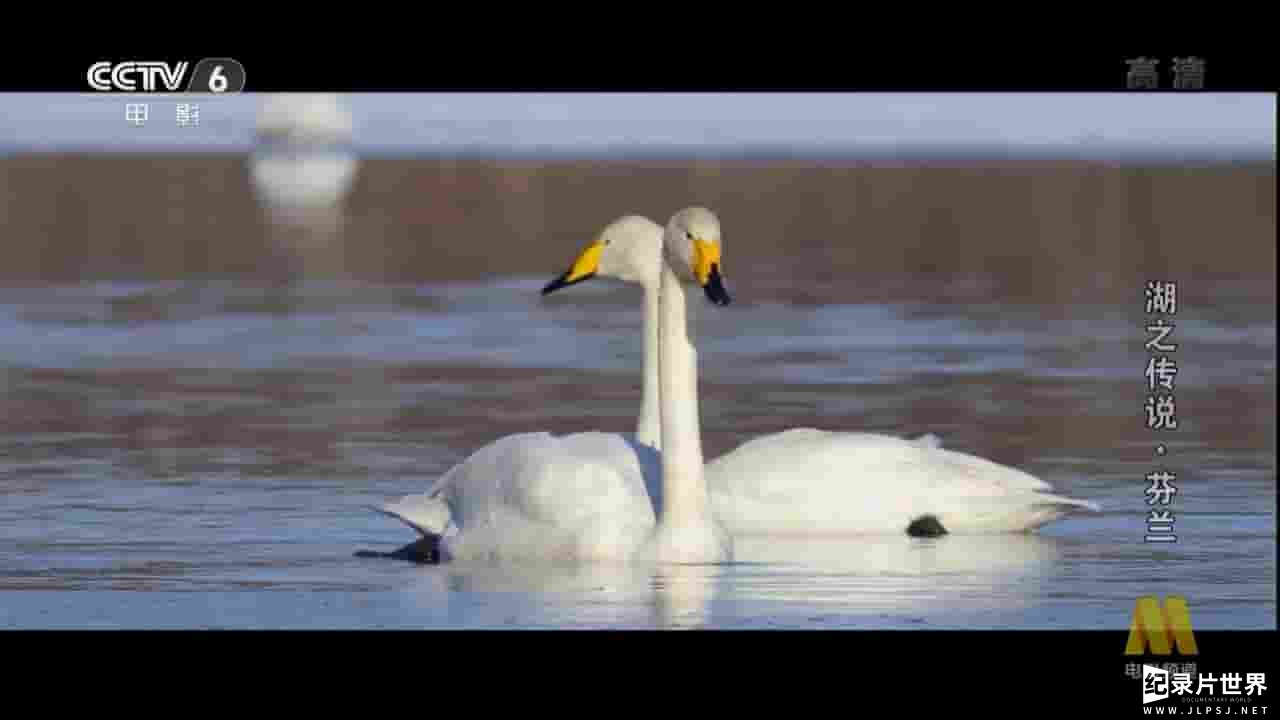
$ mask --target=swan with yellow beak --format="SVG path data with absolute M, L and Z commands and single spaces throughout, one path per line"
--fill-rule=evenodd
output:
M 417 559 L 456 561 L 469 559 L 639 561 L 666 563 L 715 563 L 732 559 L 731 538 L 713 515 L 703 472 L 696 395 L 696 356 L 686 328 L 685 285 L 697 285 L 715 306 L 731 302 L 722 278 L 720 225 L 714 213 L 703 208 L 689 208 L 674 215 L 665 228 L 634 214 L 613 222 L 582 251 L 567 270 L 543 288 L 544 295 L 597 276 L 641 284 L 645 291 L 645 330 L 658 370 L 646 379 L 646 407 L 635 436 L 593 432 L 555 436 L 544 432 L 510 435 L 485 446 L 442 476 L 426 494 L 408 496 L 378 509 L 414 527 L 424 538 L 392 555 L 412 554 Z

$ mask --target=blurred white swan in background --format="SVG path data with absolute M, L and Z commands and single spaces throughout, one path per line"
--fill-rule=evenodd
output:
M 358 160 L 352 149 L 353 125 L 350 112 L 339 96 L 324 94 L 301 94 L 286 93 L 266 95 L 262 101 L 255 129 L 256 141 L 250 160 L 251 176 L 255 190 L 270 209 L 286 214 L 301 212 L 309 208 L 328 208 L 340 205 L 347 195 L 355 178 Z
M 1027 473 L 977 457 L 943 448 L 935 435 L 909 439 L 879 434 L 798 428 L 754 438 L 706 465 L 705 474 L 716 516 L 733 535 L 839 535 L 853 533 L 904 533 L 922 536 L 1019 532 L 1030 531 L 1073 512 L 1099 510 L 1096 504 L 1057 495 L 1047 483 Z M 647 246 L 634 248 L 624 259 L 635 266 L 612 276 L 645 287 L 646 318 L 662 250 L 650 233 Z M 642 398 L 639 425 L 641 432 L 657 423 L 653 394 L 657 384 L 656 337 L 645 324 Z
M 544 294 L 598 276 L 637 282 L 645 286 L 646 359 L 656 366 L 646 381 L 646 399 L 636 438 L 609 433 L 588 432 L 559 436 L 536 432 L 506 436 L 484 447 L 443 475 L 427 493 L 407 497 L 378 508 L 417 529 L 424 539 L 397 552 L 436 560 L 487 559 L 649 560 L 676 563 L 720 562 L 731 559 L 731 540 L 712 513 L 704 478 L 697 399 L 696 353 L 688 336 L 683 282 L 697 282 L 715 305 L 729 304 L 720 273 L 721 240 L 718 218 L 706 208 L 689 208 L 674 215 L 666 229 L 642 217 L 629 216 L 614 222 L 581 254 L 568 271 L 544 288 Z
M 257 120 L 254 146 L 248 158 L 251 183 L 267 221 L 271 244 L 275 250 L 282 251 L 299 277 L 344 268 L 343 236 L 349 215 L 347 206 L 358 172 L 359 160 L 353 146 L 353 121 L 346 103 L 338 95 L 284 93 L 263 95 Z

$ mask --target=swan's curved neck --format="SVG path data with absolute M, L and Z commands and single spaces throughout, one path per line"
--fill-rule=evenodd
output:
M 660 281 L 643 284 L 643 374 L 641 398 L 641 407 L 637 431 L 637 441 L 661 451 L 661 430 L 659 366 L 660 323 L 659 308 Z
M 658 357 L 659 372 L 663 495 L 659 523 L 676 526 L 703 522 L 709 513 L 709 500 L 704 479 L 697 391 L 696 353 L 688 334 L 684 289 L 669 266 L 664 263 L 659 292 L 660 323 Z

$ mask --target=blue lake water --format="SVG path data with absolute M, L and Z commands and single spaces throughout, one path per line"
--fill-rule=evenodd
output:
M 216 281 L 53 286 L 0 292 L 0 628 L 1055 628 L 1124 629 L 1137 595 L 1179 593 L 1189 598 L 1196 628 L 1275 628 L 1275 304 L 1243 300 L 1178 310 L 1178 429 L 1160 434 L 1145 428 L 1145 319 L 1140 305 L 1052 308 L 990 304 L 791 304 L 740 297 L 730 308 L 696 307 L 705 451 L 713 457 L 756 435 L 799 425 L 909 435 L 934 432 L 945 445 L 1027 469 L 1067 494 L 1101 503 L 1102 515 L 1065 519 L 1029 536 L 755 540 L 740 542 L 735 564 L 645 571 L 598 567 L 420 565 L 352 556 L 357 549 L 391 550 L 414 539 L 413 532 L 365 506 L 418 490 L 484 442 L 525 429 L 632 431 L 639 400 L 639 294 L 630 288 L 591 283 L 546 299 L 537 295 L 546 278 L 509 277 L 485 283 L 402 286 L 308 283 L 290 287 L 256 287 Z M 1147 473 L 1162 467 L 1178 473 L 1176 544 L 1144 543 Z

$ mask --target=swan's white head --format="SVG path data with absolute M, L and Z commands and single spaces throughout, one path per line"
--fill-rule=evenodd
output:
M 586 249 L 582 251 L 567 271 L 548 284 L 542 291 L 543 295 L 595 277 L 610 278 L 656 288 L 661 274 L 663 227 L 647 218 L 636 215 L 627 215 L 609 224 Z
M 666 226 L 663 245 L 668 262 L 680 280 L 696 282 L 704 291 L 708 299 L 714 304 L 725 305 L 730 304 L 730 297 L 723 283 L 721 254 L 722 248 L 720 225 L 718 218 L 712 211 L 701 207 L 690 207 L 676 213 Z
M 660 279 L 664 248 L 669 262 L 681 280 L 698 283 L 710 301 L 718 305 L 729 305 L 730 297 L 724 286 L 722 272 L 720 226 L 717 216 L 705 208 L 691 207 L 676 213 L 665 229 L 647 218 L 636 215 L 625 216 L 608 225 L 592 243 L 582 252 L 567 271 L 543 288 L 543 295 L 595 277 L 611 278 L 656 288 Z

